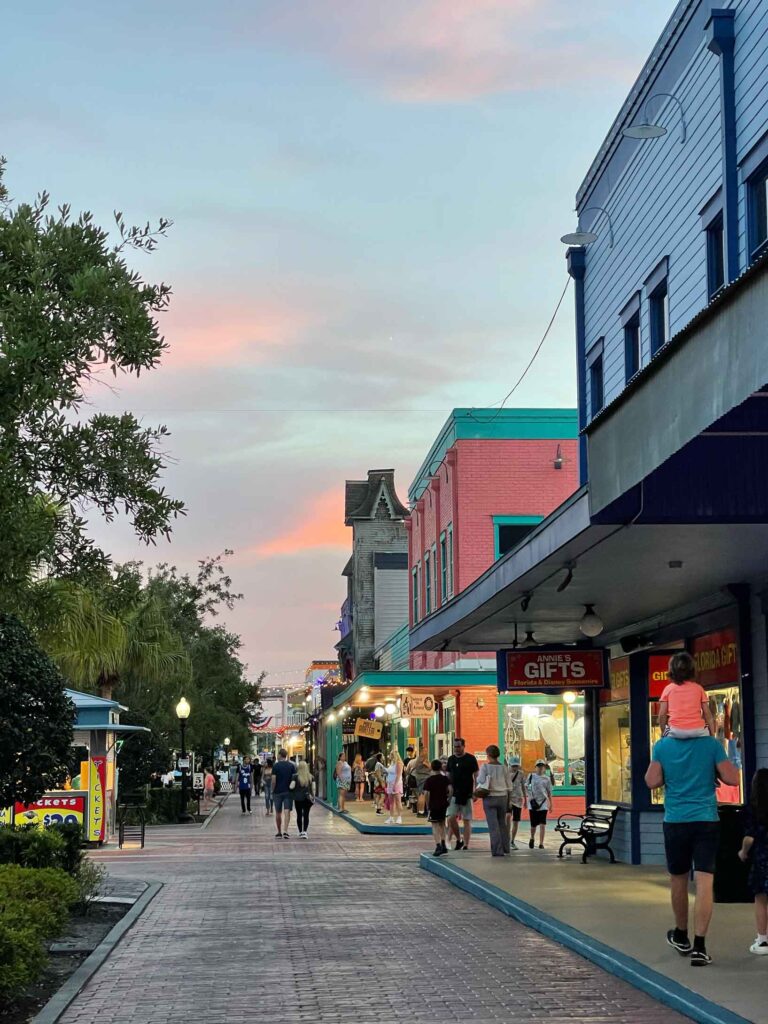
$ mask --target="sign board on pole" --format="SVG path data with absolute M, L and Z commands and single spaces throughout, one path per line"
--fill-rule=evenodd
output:
M 406 694 L 401 697 L 400 713 L 402 717 L 409 718 L 432 718 L 436 710 L 436 703 L 433 694 L 409 695 Z
M 190 758 L 187 756 L 183 757 L 179 757 L 177 763 L 178 770 L 189 769 L 190 767 Z
M 507 652 L 507 690 L 529 690 L 539 688 L 585 689 L 605 686 L 603 651 L 591 651 L 544 649 Z
M 381 722 L 363 718 L 356 719 L 354 737 L 363 737 L 378 740 L 382 736 L 383 725 Z
M 194 772 L 192 778 L 192 786 L 193 790 L 204 790 L 204 772 Z

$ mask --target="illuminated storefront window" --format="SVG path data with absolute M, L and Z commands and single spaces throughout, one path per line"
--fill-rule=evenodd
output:
M 554 787 L 560 791 L 571 790 L 582 791 L 585 781 L 585 766 L 584 699 L 580 696 L 571 704 L 565 703 L 561 694 L 529 694 L 501 695 L 499 701 L 505 758 L 519 756 L 524 772 L 533 772 L 537 760 L 544 758 L 549 765 Z
M 601 799 L 615 803 L 631 804 L 631 756 L 629 682 L 629 658 L 613 659 L 610 664 L 609 687 L 600 692 L 600 727 Z

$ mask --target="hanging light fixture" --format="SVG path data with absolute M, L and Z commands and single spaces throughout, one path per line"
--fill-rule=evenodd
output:
M 585 604 L 585 613 L 580 622 L 579 627 L 580 631 L 587 637 L 596 637 L 603 631 L 604 627 L 603 620 L 595 613 L 593 604 Z
M 527 630 L 525 639 L 518 645 L 522 648 L 529 648 L 538 645 L 534 635 L 534 631 L 530 630 Z
M 598 240 L 599 235 L 592 231 L 586 231 L 581 229 L 581 217 L 591 210 L 596 210 L 604 213 L 608 221 L 608 233 L 609 248 L 613 248 L 614 238 L 611 218 L 608 212 L 604 207 L 598 206 L 589 206 L 579 214 L 576 231 L 563 235 L 560 240 L 565 244 L 571 246 L 586 246 Z
M 573 704 L 577 699 L 577 693 L 573 691 L 565 691 L 562 695 L 563 702 L 569 705 Z
M 622 129 L 622 133 L 625 137 L 642 140 L 647 140 L 661 137 L 669 133 L 666 128 L 650 119 L 648 112 L 649 105 L 653 99 L 663 97 L 673 99 L 678 106 L 680 114 L 680 144 L 685 143 L 687 136 L 687 129 L 682 102 L 673 94 L 660 92 L 654 94 L 647 99 L 643 108 L 643 120 Z
M 406 718 L 402 718 L 400 721 L 400 725 L 402 728 L 406 728 L 406 729 L 410 727 L 410 719 Z
M 385 708 L 381 706 L 374 707 L 374 714 L 376 718 L 380 718 L 384 716 L 385 712 Z
M 387 715 L 394 715 L 397 709 L 395 704 L 390 702 L 386 704 L 384 709 Z
M 327 717 L 327 721 L 330 725 L 331 724 L 335 721 L 336 717 L 334 713 L 332 711 Z

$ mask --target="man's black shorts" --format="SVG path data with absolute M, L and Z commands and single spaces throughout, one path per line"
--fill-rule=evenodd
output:
M 429 821 L 433 823 L 444 823 L 446 819 L 447 807 L 435 807 L 429 809 Z
M 719 822 L 711 821 L 696 821 L 698 822 L 664 823 L 664 832 L 665 848 L 668 870 L 671 875 L 681 875 L 689 873 L 692 868 L 696 871 L 714 874 L 719 841 L 720 827 Z
M 508 813 L 512 815 L 513 822 L 518 822 L 521 820 L 522 812 L 522 808 L 515 805 L 509 805 Z
M 541 825 L 546 825 L 547 821 L 547 809 L 539 810 L 530 809 L 529 813 L 531 829 L 533 829 Z

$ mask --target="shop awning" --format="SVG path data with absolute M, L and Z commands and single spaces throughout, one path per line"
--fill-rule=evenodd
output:
M 150 733 L 151 729 L 143 726 L 117 723 L 116 724 L 102 723 L 95 724 L 77 724 L 73 727 L 75 732 L 105 732 L 126 733 L 141 732 Z
M 713 607 L 731 602 L 731 596 L 723 591 L 728 583 L 756 581 L 768 571 L 768 528 L 762 524 L 716 524 L 594 525 L 589 518 L 589 492 L 584 488 L 535 529 L 523 544 L 495 563 L 484 575 L 445 606 L 420 623 L 411 631 L 411 650 L 490 651 L 512 646 L 516 628 L 518 640 L 523 641 L 529 629 L 538 643 L 571 643 L 585 640 L 578 628 L 586 604 L 593 604 L 606 627 L 598 642 L 601 646 L 612 633 L 660 618 L 666 612 L 708 598 Z M 566 581 L 570 567 L 572 580 L 560 593 L 557 588 Z M 527 609 L 522 606 L 528 594 Z
M 444 670 L 384 671 L 367 671 L 362 673 L 342 691 L 334 696 L 333 709 L 349 704 L 362 707 L 373 707 L 381 703 L 393 702 L 404 694 L 430 693 L 436 697 L 443 697 L 464 686 L 486 686 L 496 689 L 496 675 L 494 671 L 481 670 L 469 671 L 448 669 Z

